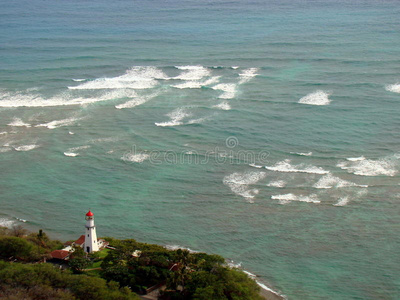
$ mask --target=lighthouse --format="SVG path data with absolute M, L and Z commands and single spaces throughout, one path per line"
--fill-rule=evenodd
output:
M 86 215 L 86 227 L 85 225 L 86 230 L 85 234 L 84 251 L 88 253 L 99 251 L 98 241 L 97 238 L 96 229 L 94 223 L 94 215 L 89 209 L 89 211 Z

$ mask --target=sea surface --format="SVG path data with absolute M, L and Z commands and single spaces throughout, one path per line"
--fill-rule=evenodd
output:
M 84 230 L 84 216 L 88 209 L 94 211 L 98 235 L 127 238 L 219 254 L 257 276 L 258 281 L 290 299 L 400 299 L 400 293 L 400 2 L 387 0 L 305 1 L 296 0 L 166 1 L 95 1 L 1 0 L 0 9 L 0 225 L 21 224 L 35 230 L 41 228 L 54 237 L 64 240 L 77 238 Z

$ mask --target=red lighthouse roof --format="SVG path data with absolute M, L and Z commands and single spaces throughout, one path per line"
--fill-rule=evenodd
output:
M 88 216 L 94 216 L 94 215 L 89 209 L 89 212 L 85 215 Z

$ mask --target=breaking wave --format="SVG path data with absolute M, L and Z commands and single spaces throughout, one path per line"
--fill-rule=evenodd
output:
M 14 117 L 12 122 L 6 125 L 9 125 L 7 126 L 20 127 L 28 127 L 28 129 L 32 125 L 24 122 L 19 118 Z
M 352 173 L 356 175 L 365 176 L 380 176 L 378 175 L 392 176 L 397 175 L 398 171 L 395 166 L 399 163 L 393 158 L 385 158 L 376 160 L 368 159 L 364 159 L 348 161 L 343 161 L 338 163 L 337 166 L 344 170 L 348 170 L 348 173 Z
M 321 90 L 318 90 L 305 96 L 301 98 L 298 102 L 298 103 L 312 105 L 327 105 L 332 101 L 328 98 L 330 95 L 331 94 Z
M 215 105 L 211 107 L 219 109 L 224 110 L 230 110 L 231 108 L 230 104 L 228 102 L 224 101 L 225 102 L 222 102 L 216 105 Z
M 148 154 L 142 153 L 134 154 L 130 153 L 126 153 L 120 158 L 124 161 L 129 162 L 141 163 L 150 157 Z
M 36 125 L 35 127 L 46 127 L 49 129 L 53 129 L 58 128 L 64 126 L 72 125 L 74 123 L 79 120 L 81 120 L 81 118 L 71 118 L 73 117 L 65 119 L 60 120 L 56 120 L 46 123 Z
M 260 75 L 256 73 L 260 70 L 257 68 L 251 68 L 243 70 L 243 72 L 239 74 L 240 80 L 239 79 L 239 84 L 242 84 L 248 82 L 253 78 L 258 75 Z
M 21 151 L 23 152 L 27 151 L 30 151 L 39 147 L 40 146 L 35 144 L 32 144 L 28 145 L 23 145 L 15 147 L 13 148 L 17 151 Z
M 281 204 L 285 204 L 289 203 L 293 201 L 305 202 L 312 203 L 320 203 L 320 201 L 317 196 L 318 195 L 314 194 L 307 196 L 299 195 L 295 195 L 291 193 L 287 194 L 279 195 L 272 195 L 270 199 L 279 200 L 280 205 Z
M 235 97 L 236 93 L 236 84 L 230 83 L 222 83 L 212 87 L 212 89 L 216 90 L 220 90 L 224 92 L 217 98 L 224 99 L 231 99 Z
M 331 174 L 327 174 L 319 179 L 319 181 L 313 185 L 314 188 L 323 189 L 339 188 L 348 187 L 361 187 L 365 188 L 369 186 L 367 185 L 358 185 L 352 182 L 341 179 L 338 177 L 336 177 Z
M 282 188 L 286 186 L 286 182 L 282 180 L 278 180 L 276 181 L 272 181 L 267 184 L 267 186 L 272 187 Z
M 312 166 L 303 164 L 297 165 L 291 165 L 291 160 L 287 159 L 286 160 L 276 163 L 275 166 L 270 166 L 272 167 L 266 166 L 265 168 L 272 171 L 285 172 L 303 173 L 318 174 L 328 174 L 329 172 L 320 167 Z
M 388 85 L 384 88 L 388 91 L 396 93 L 400 93 L 400 83 L 395 83 L 397 84 Z
M 67 87 L 70 89 L 137 89 L 145 89 L 152 88 L 158 84 L 157 79 L 162 79 L 166 80 L 169 79 L 161 70 L 155 67 L 149 66 L 146 67 L 138 66 L 127 70 L 125 74 L 120 76 L 108 78 L 99 78 L 92 81 L 88 81 L 84 83 L 77 86 L 73 86 Z
M 167 122 L 155 123 L 156 126 L 166 127 L 171 126 L 176 126 L 181 125 L 183 124 L 182 120 L 187 117 L 189 117 L 193 114 L 186 112 L 188 111 L 184 108 L 179 108 L 177 109 L 166 115 L 166 116 L 170 117 L 170 121 Z
M 223 182 L 226 185 L 236 194 L 243 197 L 252 203 L 255 196 L 259 193 L 259 189 L 250 189 L 249 186 L 255 184 L 266 177 L 266 172 L 246 172 L 244 173 L 235 173 L 228 175 L 224 177 Z

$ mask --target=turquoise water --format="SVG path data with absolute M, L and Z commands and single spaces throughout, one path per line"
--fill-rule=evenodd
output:
M 400 190 L 399 186 L 400 16 L 398 1 L 164 1 L 34 1 L 1 1 L 0 6 L 0 160 L 1 223 L 8 226 L 26 220 L 25 225 L 33 229 L 41 228 L 61 239 L 74 239 L 83 232 L 84 215 L 89 208 L 95 213 L 99 236 L 109 235 L 221 254 L 258 276 L 258 280 L 291 299 L 396 299 L 400 297 L 399 215 Z

